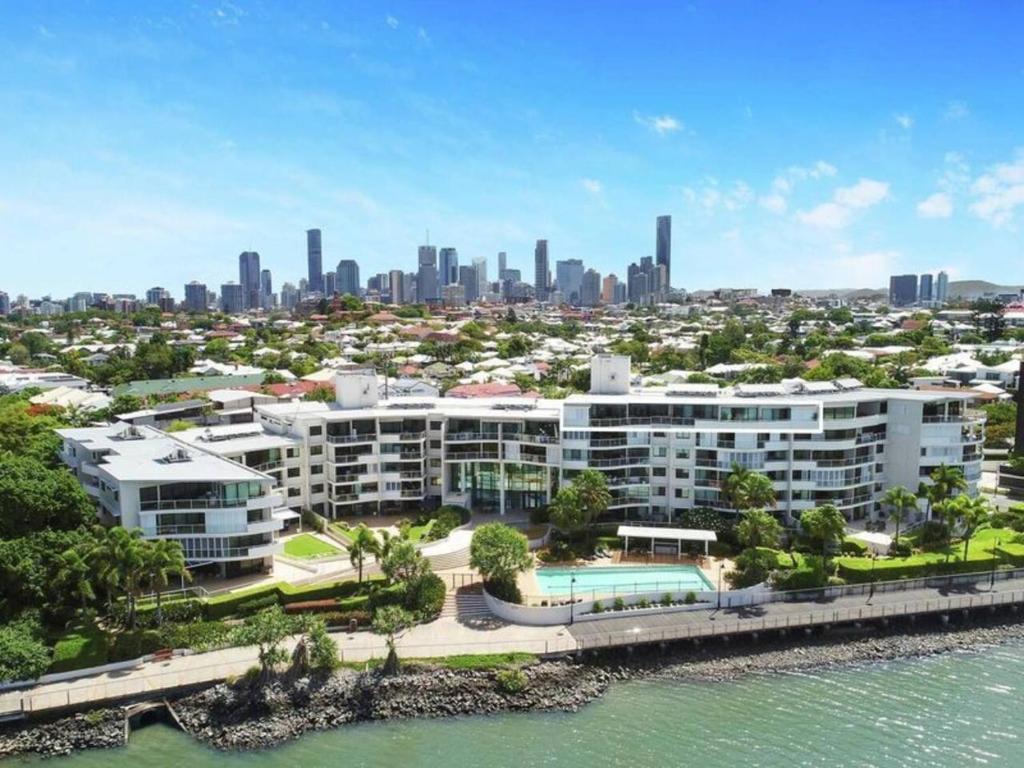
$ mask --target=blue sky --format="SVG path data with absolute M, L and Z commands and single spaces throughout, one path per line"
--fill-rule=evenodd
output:
M 355 257 L 366 275 L 395 266 L 413 270 L 417 244 L 454 245 L 464 260 L 508 251 L 510 265 L 532 276 L 533 242 L 547 237 L 552 261 L 576 256 L 605 274 L 653 252 L 657 214 L 674 216 L 673 283 L 679 287 L 881 287 L 891 272 L 947 269 L 953 277 L 1024 283 L 1024 4 L 957 2 L 847 3 L 561 2 L 279 3 L 259 2 L 3 2 L 0 40 L 0 290 L 62 296 L 78 290 L 132 291 L 162 284 L 180 299 L 184 282 L 197 278 L 213 286 L 237 277 L 237 254 L 254 248 L 274 274 L 275 287 L 304 275 L 304 229 L 322 227 L 325 267 Z

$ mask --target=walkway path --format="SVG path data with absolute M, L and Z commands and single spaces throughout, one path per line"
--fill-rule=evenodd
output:
M 701 610 L 617 616 L 573 623 L 568 629 L 581 648 L 610 647 L 697 637 L 819 625 L 858 620 L 957 610 L 994 604 L 1024 603 L 1024 578 L 996 581 L 992 592 L 986 577 L 972 584 L 960 584 L 948 589 L 941 587 L 924 587 L 907 590 L 875 593 L 870 599 L 865 593 L 814 602 L 778 602 L 719 610 Z

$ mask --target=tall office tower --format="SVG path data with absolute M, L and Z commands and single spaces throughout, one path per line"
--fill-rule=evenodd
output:
M 240 253 L 239 260 L 239 283 L 243 288 L 243 309 L 256 309 L 261 306 L 260 297 L 260 260 L 258 252 L 247 252 Z
M 666 293 L 670 290 L 671 282 L 671 215 L 658 216 L 656 223 L 656 264 L 665 266 L 664 278 L 665 282 L 660 291 Z
M 440 296 L 438 283 L 437 262 L 437 250 L 435 246 L 423 245 L 418 248 L 417 297 L 417 301 L 425 303 L 439 300 Z
M 300 296 L 298 288 L 293 284 L 289 282 L 285 282 L 281 288 L 281 295 L 280 299 L 282 307 L 291 310 L 298 304 Z
M 307 234 L 308 292 L 324 293 L 322 258 L 322 242 L 320 229 L 309 229 Z
M 920 276 L 919 289 L 919 301 L 922 303 L 930 303 L 933 299 L 933 276 L 930 274 L 923 274 Z
M 407 272 L 402 274 L 402 291 L 404 302 L 410 304 L 414 304 L 422 300 L 419 294 L 418 278 L 418 274 L 413 272 Z
M 625 304 L 627 301 L 627 285 L 620 281 L 615 284 L 614 287 L 613 304 Z
M 245 299 L 243 286 L 238 283 L 232 282 L 228 282 L 221 285 L 221 308 L 225 313 L 234 314 L 243 312 L 245 308 Z
M 936 282 L 935 301 L 942 306 L 947 301 L 948 291 L 948 276 L 946 272 L 940 271 L 937 276 Z
M 599 272 L 593 269 L 588 269 L 583 275 L 581 283 L 580 294 L 580 305 L 587 307 L 593 307 L 598 305 L 601 294 L 601 276 Z
M 309 282 L 307 278 L 304 277 L 299 280 L 298 288 L 300 295 L 300 297 L 304 297 L 310 290 L 309 286 Z
M 489 292 L 490 288 L 487 276 L 487 261 L 486 257 L 477 257 L 472 260 L 473 267 L 476 271 L 477 283 L 477 297 L 479 298 L 484 296 Z
M 581 290 L 584 271 L 583 262 L 579 259 L 569 259 L 556 262 L 556 283 L 564 301 L 571 304 L 579 305 L 581 301 Z
M 324 295 L 327 297 L 333 297 L 337 291 L 336 284 L 336 272 L 329 272 L 324 275 Z
M 465 290 L 462 285 L 455 283 L 442 286 L 442 301 L 445 307 L 455 307 L 465 305 Z
M 916 274 L 906 274 L 890 276 L 889 301 L 892 306 L 898 307 L 912 305 L 917 301 L 918 295 L 918 278 Z
M 165 289 L 161 287 L 154 287 L 146 291 L 146 304 L 158 306 L 161 304 L 161 300 L 169 296 L 169 292 Z
M 440 249 L 439 254 L 439 278 L 441 287 L 442 286 L 458 283 L 458 258 L 457 249 L 452 247 L 445 247 Z
M 404 273 L 400 270 L 390 270 L 388 280 L 388 290 L 390 297 L 391 304 L 403 304 L 406 300 L 403 288 L 404 279 Z
M 535 248 L 535 264 L 534 281 L 535 297 L 538 302 L 545 302 L 548 298 L 550 283 L 548 252 L 548 240 L 537 240 Z
M 360 285 L 359 268 L 358 263 L 354 260 L 347 259 L 339 261 L 337 265 L 335 287 L 338 294 L 345 295 L 350 295 L 356 297 L 360 296 Z
M 603 281 L 601 297 L 603 302 L 607 304 L 611 304 L 615 303 L 615 289 L 618 282 L 618 277 L 613 273 L 605 277 Z
M 0 291 L 0 316 L 6 316 L 10 314 L 10 300 L 8 295 L 6 292 Z
M 506 278 L 505 274 L 507 267 L 507 256 L 506 252 L 502 251 L 498 253 L 498 279 L 503 282 Z
M 270 269 L 262 269 L 260 275 L 260 283 L 261 305 L 265 308 L 272 305 L 273 288 L 272 275 Z
M 476 268 L 473 266 L 461 266 L 459 272 L 459 284 L 464 288 L 465 300 L 468 304 L 476 301 L 479 297 L 479 283 Z

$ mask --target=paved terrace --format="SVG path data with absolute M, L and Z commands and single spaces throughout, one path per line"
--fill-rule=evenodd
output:
M 696 638 L 720 636 L 792 628 L 803 628 L 855 621 L 938 613 L 992 606 L 1024 603 L 1024 577 L 998 581 L 990 591 L 988 578 L 979 578 L 976 582 L 945 587 L 925 587 L 896 591 L 849 595 L 810 602 L 777 602 L 719 610 L 702 610 L 613 617 L 575 623 L 568 628 L 581 650 Z

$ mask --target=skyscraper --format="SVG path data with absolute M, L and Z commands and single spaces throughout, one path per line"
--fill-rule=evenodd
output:
M 506 252 L 502 251 L 498 253 L 497 261 L 498 259 L 498 277 L 499 281 L 503 281 L 507 278 L 505 274 L 507 267 L 507 256 Z
M 907 274 L 905 275 L 895 275 L 890 277 L 889 300 L 890 304 L 897 307 L 910 305 L 916 303 L 918 296 L 918 276 L 915 274 Z
M 221 285 L 221 307 L 224 312 L 230 314 L 235 314 L 243 312 L 245 308 L 245 302 L 243 286 L 238 283 L 232 282 L 228 282 Z
M 464 297 L 467 304 L 476 301 L 479 297 L 478 289 L 479 285 L 477 271 L 474 266 L 462 266 L 459 270 L 459 283 L 464 289 Z
M 342 295 L 349 295 L 357 297 L 360 295 L 360 285 L 359 268 L 358 263 L 354 260 L 340 260 L 337 265 L 335 286 L 338 293 Z
M 423 245 L 418 248 L 417 300 L 424 303 L 440 300 L 437 267 L 437 250 L 435 246 Z
M 8 295 L 6 292 L 0 291 L 0 316 L 6 316 L 10 314 L 10 300 Z
M 603 281 L 602 292 L 602 301 L 607 304 L 615 303 L 615 289 L 618 283 L 618 277 L 613 273 L 605 277 Z
M 388 290 L 390 297 L 391 304 L 401 304 L 406 301 L 403 288 L 403 271 L 398 269 L 389 271 L 388 278 Z
M 936 302 L 941 305 L 947 301 L 948 289 L 948 276 L 946 272 L 940 271 L 937 276 L 936 282 L 935 299 Z
M 160 306 L 162 300 L 170 296 L 169 292 L 164 287 L 154 287 L 146 290 L 146 304 L 151 305 Z
M 281 288 L 281 305 L 288 310 L 292 309 L 299 303 L 299 291 L 296 286 L 289 282 L 285 282 Z
M 309 229 L 307 234 L 308 291 L 322 293 L 324 292 L 322 258 L 321 229 Z
M 581 283 L 580 294 L 580 305 L 587 307 L 594 307 L 599 303 L 601 292 L 601 277 L 600 273 L 593 269 L 588 269 L 583 275 Z
M 933 276 L 930 274 L 923 274 L 920 276 L 919 289 L 919 301 L 923 303 L 930 303 L 933 299 Z
M 325 273 L 324 277 L 324 295 L 332 298 L 337 291 L 336 286 L 336 272 L 333 271 Z
M 660 288 L 664 292 L 668 292 L 671 286 L 671 215 L 657 216 L 656 229 L 656 265 L 665 265 L 665 285 Z
M 564 301 L 571 304 L 579 305 L 581 301 L 581 291 L 584 272 L 583 262 L 579 259 L 569 259 L 556 262 L 556 281 Z
M 487 262 L 486 257 L 478 257 L 473 259 L 473 266 L 476 271 L 477 283 L 477 297 L 482 297 L 489 292 L 489 287 L 487 273 Z
M 439 278 L 441 286 L 457 283 L 459 278 L 458 256 L 457 249 L 452 247 L 445 247 L 440 249 L 439 254 Z
M 549 283 L 548 241 L 542 239 L 536 241 L 535 252 L 535 277 L 534 281 L 535 295 L 537 302 L 543 302 L 548 300 Z
M 257 309 L 261 306 L 260 295 L 260 260 L 258 252 L 246 252 L 239 254 L 239 280 L 243 293 L 243 309 Z

